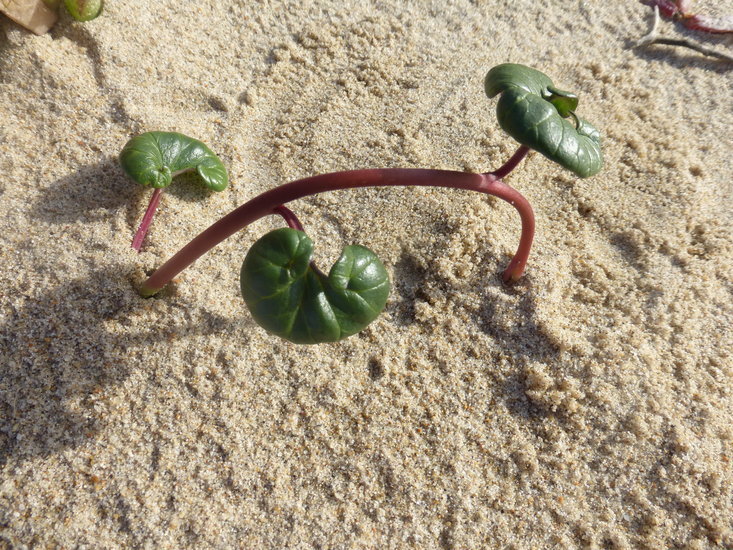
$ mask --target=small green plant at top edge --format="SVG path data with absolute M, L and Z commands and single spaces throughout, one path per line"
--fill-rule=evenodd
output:
M 274 230 L 256 241 L 246 256 L 240 274 L 240 284 L 243 297 L 255 320 L 269 332 L 296 343 L 333 342 L 360 331 L 383 311 L 390 287 L 387 271 L 373 252 L 361 246 L 347 246 L 327 276 L 318 269 L 311 258 L 313 245 L 295 214 L 284 205 L 298 199 L 323 192 L 374 186 L 428 186 L 468 190 L 495 196 L 511 204 L 519 213 L 522 228 L 517 251 L 502 275 L 505 284 L 517 281 L 524 271 L 534 237 L 535 220 L 531 205 L 520 193 L 502 181 L 523 159 L 532 148 L 581 177 L 593 176 L 602 168 L 600 134 L 593 126 L 576 115 L 578 96 L 559 89 L 541 72 L 519 64 L 502 64 L 491 69 L 485 77 L 485 92 L 490 97 L 501 96 L 497 104 L 497 117 L 501 127 L 521 144 L 515 154 L 497 170 L 478 174 L 444 170 L 420 169 L 369 169 L 323 174 L 291 182 L 269 190 L 250 200 L 203 231 L 158 269 L 141 285 L 140 292 L 145 297 L 155 295 L 180 272 L 221 241 L 266 215 L 280 214 L 288 227 Z M 148 169 L 149 178 L 155 182 L 155 174 Z
M 49 31 L 57 21 L 61 0 L 0 0 L 0 11 L 20 25 L 33 32 L 40 35 Z M 88 21 L 97 17 L 101 12 L 103 5 L 103 0 L 64 0 L 65 5 L 71 16 L 78 21 Z
M 103 0 L 64 0 L 64 5 L 71 16 L 78 21 L 84 22 L 97 18 L 101 12 L 103 7 Z

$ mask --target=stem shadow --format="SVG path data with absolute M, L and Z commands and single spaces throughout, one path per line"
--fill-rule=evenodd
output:
M 625 43 L 626 48 L 634 51 L 636 55 L 649 61 L 661 61 L 679 69 L 683 69 L 695 66 L 721 74 L 725 74 L 733 69 L 733 64 L 726 61 L 705 55 L 686 48 L 672 46 L 660 44 L 653 44 L 641 47 L 637 45 L 637 40 L 627 39 Z M 730 53 L 722 41 L 716 42 L 714 38 L 703 40 L 698 36 L 684 36 L 691 41 L 701 43 L 725 53 Z
M 534 296 L 530 289 L 516 290 L 509 288 L 507 292 L 522 292 L 519 301 L 512 304 L 500 303 L 490 300 L 486 300 L 480 312 L 479 325 L 482 331 L 491 337 L 502 350 L 509 353 L 518 360 L 540 361 L 544 362 L 551 361 L 557 357 L 559 353 L 557 346 L 544 334 L 535 317 Z M 529 276 L 525 275 L 521 283 L 528 284 Z M 503 319 L 508 315 L 515 322 Z M 511 308 L 511 312 L 507 313 L 505 308 Z
M 499 377 L 500 394 L 509 412 L 515 416 L 527 419 L 544 418 L 548 412 L 530 401 L 527 396 L 529 388 L 525 373 L 528 366 L 537 363 L 546 364 L 559 363 L 560 349 L 544 332 L 536 318 L 535 298 L 531 288 L 519 290 L 508 289 L 508 292 L 522 292 L 519 301 L 511 304 L 505 302 L 499 303 L 487 300 L 480 313 L 480 326 L 483 332 L 489 335 L 495 342 L 497 349 L 511 358 L 513 368 Z M 531 278 L 525 275 L 523 282 L 531 287 Z

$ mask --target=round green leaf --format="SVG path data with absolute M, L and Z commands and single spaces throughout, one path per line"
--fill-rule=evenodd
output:
M 281 228 L 267 234 L 255 242 L 245 257 L 240 274 L 240 283 L 242 295 L 255 321 L 267 331 L 297 344 L 312 344 L 337 341 L 362 330 L 384 310 L 390 288 L 388 274 L 378 257 L 369 249 L 356 245 L 347 246 L 326 277 L 311 264 L 313 243 L 305 233 L 291 228 Z
M 228 177 L 226 169 L 220 159 L 202 142 L 179 133 L 153 131 L 134 137 L 127 142 L 120 154 L 120 162 L 122 167 L 131 178 L 142 185 L 157 188 L 168 187 L 174 176 L 180 173 L 195 169 L 205 185 L 215 191 L 222 191 L 228 184 Z
M 591 176 L 599 172 L 603 165 L 600 134 L 590 123 L 574 115 L 579 100 L 574 94 L 557 89 L 547 75 L 523 65 L 507 63 L 491 68 L 485 79 L 485 90 L 488 97 L 501 96 L 497 104 L 497 118 L 501 127 L 515 139 L 582 177 Z M 566 118 L 570 116 L 574 124 Z

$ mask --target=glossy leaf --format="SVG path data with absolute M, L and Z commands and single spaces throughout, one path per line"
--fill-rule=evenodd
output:
M 491 68 L 485 79 L 485 92 L 490 99 L 501 93 L 497 106 L 497 116 L 500 126 L 515 139 L 582 177 L 591 176 L 599 172 L 603 165 L 600 134 L 589 122 L 575 116 L 578 99 L 574 94 L 557 89 L 549 78 L 537 70 L 521 65 L 508 63 Z
M 222 191 L 228 184 L 227 171 L 220 159 L 202 142 L 179 133 L 153 131 L 136 136 L 127 142 L 120 154 L 120 163 L 127 174 L 139 184 L 156 188 L 163 188 L 169 186 L 174 175 L 195 169 L 206 186 L 215 191 Z
M 360 331 L 378 316 L 385 306 L 390 288 L 388 275 L 382 263 L 372 251 L 359 245 L 347 246 L 326 277 L 310 263 L 314 244 L 304 232 L 289 228 L 281 228 L 268 233 L 256 242 L 248 252 L 242 266 L 240 280 L 242 295 L 255 321 L 266 330 L 292 342 L 300 344 L 311 344 L 337 341 Z

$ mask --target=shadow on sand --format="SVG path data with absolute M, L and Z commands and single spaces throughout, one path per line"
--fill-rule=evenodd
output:
M 144 351 L 177 334 L 185 335 L 210 334 L 234 330 L 230 320 L 213 316 L 200 308 L 192 313 L 199 318 L 181 328 L 171 320 L 142 329 L 133 327 L 130 319 L 152 303 L 138 296 L 124 270 L 109 270 L 59 285 L 38 296 L 16 301 L 20 307 L 7 306 L 0 330 L 0 349 L 3 355 L 0 377 L 0 467 L 11 457 L 22 460 L 35 456 L 46 456 L 69 447 L 76 447 L 96 435 L 105 425 L 106 419 L 94 411 L 94 402 L 107 386 L 123 383 L 132 369 L 138 369 L 145 355 Z

